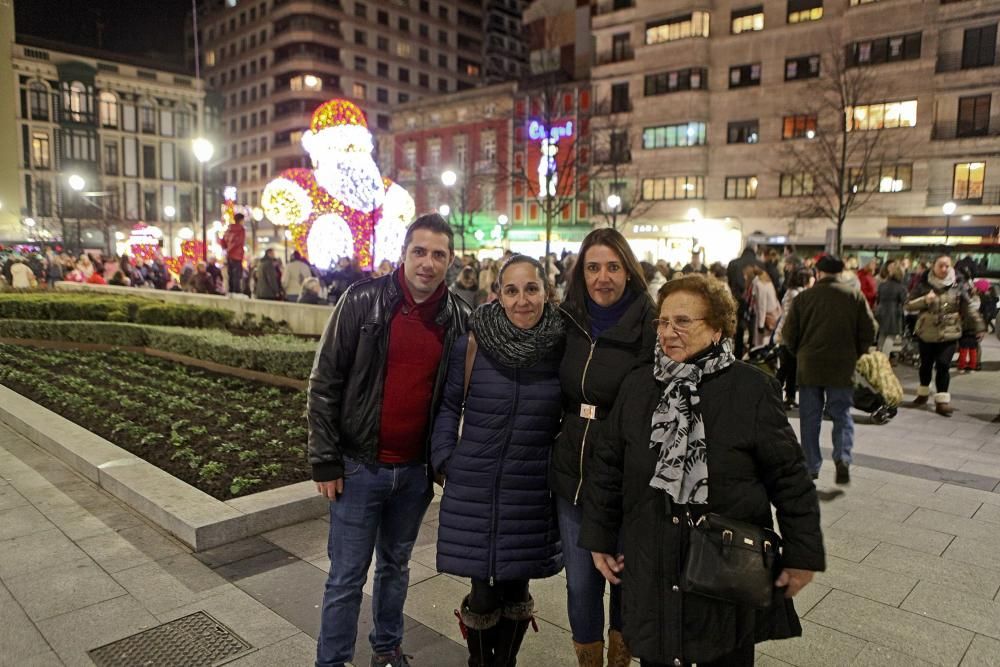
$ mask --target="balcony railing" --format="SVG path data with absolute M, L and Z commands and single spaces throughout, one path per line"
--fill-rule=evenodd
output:
M 997 65 L 996 59 L 993 63 L 965 67 L 963 64 L 963 52 L 940 53 L 937 59 L 935 71 L 938 73 L 944 73 L 962 71 L 969 71 L 989 67 L 993 67 Z
M 495 161 L 487 160 L 480 160 L 475 163 L 475 167 L 474 169 L 476 174 L 492 174 L 497 172 L 497 165 Z
M 593 5 L 593 15 L 603 15 L 612 13 L 618 11 L 635 8 L 635 0 L 604 0 Z
M 596 55 L 595 60 L 597 65 L 603 65 L 630 61 L 634 59 L 634 48 L 630 46 L 616 49 L 605 52 Z
M 977 206 L 996 206 L 1000 205 L 1000 186 L 986 187 L 982 192 L 982 196 L 976 196 L 964 198 L 956 195 L 952 189 L 931 189 L 927 195 L 926 205 L 930 207 L 939 207 L 945 203 L 951 201 L 960 207 Z M 964 211 L 960 210 L 954 215 L 962 215 Z
M 601 165 L 626 164 L 632 161 L 631 150 L 611 150 L 605 149 L 595 151 L 593 159 L 595 164 Z
M 1000 136 L 1000 128 L 994 126 L 981 130 L 971 131 L 967 128 L 963 128 L 960 133 L 958 121 L 939 121 L 932 126 L 932 131 L 931 136 L 932 140 L 947 140 L 989 137 L 993 137 Z

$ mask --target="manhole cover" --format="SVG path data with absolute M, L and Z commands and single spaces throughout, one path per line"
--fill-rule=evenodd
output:
M 247 650 L 250 646 L 225 626 L 204 612 L 197 612 L 92 650 L 88 654 L 97 667 L 207 667 Z

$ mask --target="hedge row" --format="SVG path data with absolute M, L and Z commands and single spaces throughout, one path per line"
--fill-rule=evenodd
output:
M 234 318 L 233 312 L 216 308 L 181 304 L 166 304 L 160 301 L 136 296 L 109 296 L 80 293 L 37 293 L 0 293 L 0 319 L 113 322 L 131 322 L 155 325 L 189 327 L 203 329 L 225 329 Z
M 283 335 L 243 337 L 212 329 L 194 329 L 113 322 L 23 320 L 19 319 L 0 319 L 0 337 L 24 339 L 51 340 L 85 343 L 98 343 L 124 346 L 145 347 L 188 356 L 205 361 L 297 379 L 308 379 L 317 343 Z

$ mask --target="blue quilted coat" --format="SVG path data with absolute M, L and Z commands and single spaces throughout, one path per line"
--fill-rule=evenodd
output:
M 510 369 L 493 360 L 480 346 L 475 359 L 465 410 L 461 442 L 457 436 L 463 398 L 465 359 L 469 336 L 462 336 L 452 348 L 442 403 L 435 422 L 432 440 L 432 465 L 447 478 L 441 505 L 437 549 L 437 570 L 459 576 L 500 581 L 549 577 L 559 572 L 563 564 L 553 500 L 547 482 L 550 450 L 559 429 L 561 410 L 558 351 L 530 368 Z

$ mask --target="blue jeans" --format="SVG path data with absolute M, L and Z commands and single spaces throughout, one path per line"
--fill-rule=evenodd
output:
M 833 387 L 799 386 L 801 440 L 805 458 L 810 472 L 815 474 L 819 473 L 822 463 L 819 441 L 824 407 L 826 405 L 833 421 L 833 460 L 850 464 L 853 445 L 854 429 L 853 419 L 850 412 L 853 400 L 853 387 Z
M 368 638 L 376 655 L 393 653 L 401 645 L 403 634 L 403 609 L 409 581 L 409 560 L 425 513 L 433 494 L 425 464 L 361 464 L 345 458 L 344 489 L 338 500 L 330 503 L 330 528 L 328 551 L 331 564 L 324 596 L 316 662 L 316 667 L 341 667 L 353 658 L 364 586 L 374 550 L 376 557 L 372 607 L 374 626 Z
M 591 552 L 578 546 L 582 517 L 582 508 L 562 498 L 557 496 L 557 509 L 567 584 L 567 606 L 573 641 L 583 644 L 604 640 L 605 609 L 604 604 L 604 593 L 607 582 L 594 565 Z M 610 628 L 620 631 L 622 627 L 621 600 L 621 585 L 610 585 Z

